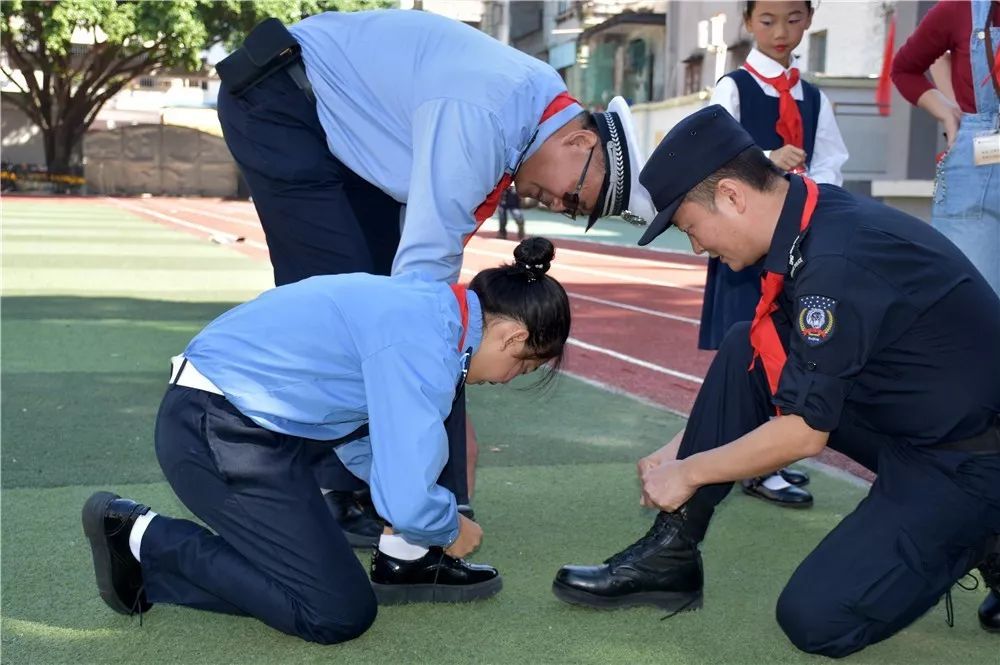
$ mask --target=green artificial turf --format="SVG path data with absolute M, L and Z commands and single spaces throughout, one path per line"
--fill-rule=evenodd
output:
M 684 423 L 669 413 L 567 377 L 542 392 L 517 386 L 470 388 L 468 405 L 480 437 L 480 469 L 475 507 L 485 531 L 484 547 L 473 559 L 498 565 L 504 575 L 504 591 L 494 599 L 472 605 L 384 607 L 372 629 L 355 642 L 331 647 L 312 645 L 273 631 L 257 621 L 160 605 L 139 622 L 110 612 L 97 597 L 88 547 L 79 524 L 79 508 L 92 490 L 109 489 L 145 501 L 164 514 L 187 515 L 161 476 L 151 449 L 153 419 L 167 376 L 167 363 L 210 318 L 269 285 L 270 267 L 233 251 L 138 218 L 110 204 L 87 200 L 71 206 L 36 201 L 3 202 L 2 400 L 0 474 L 2 479 L 0 656 L 4 663 L 579 663 L 809 663 L 821 660 L 798 652 L 786 640 L 772 617 L 775 600 L 795 566 L 862 497 L 863 487 L 813 470 L 814 509 L 788 512 L 736 494 L 720 507 L 704 546 L 707 579 L 705 609 L 661 621 L 663 613 L 649 608 L 603 613 L 563 605 L 548 590 L 555 571 L 564 563 L 596 563 L 644 533 L 652 514 L 640 508 L 633 460 L 665 442 Z M 898 636 L 847 659 L 850 664 L 998 663 L 998 639 L 979 630 L 974 613 L 983 593 L 955 592 L 956 627 L 948 629 L 940 606 Z

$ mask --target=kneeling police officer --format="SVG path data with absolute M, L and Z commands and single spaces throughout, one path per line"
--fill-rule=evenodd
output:
M 831 446 L 878 474 L 869 494 L 800 564 L 777 601 L 777 620 L 790 640 L 801 650 L 839 658 L 896 634 L 932 607 L 958 579 L 977 566 L 992 592 L 979 611 L 984 629 L 1000 629 L 1000 379 L 1000 299 L 955 245 L 927 224 L 873 200 L 856 198 L 841 188 L 778 172 L 739 124 L 721 106 L 710 106 L 681 121 L 665 138 L 642 171 L 640 181 L 650 191 L 659 213 L 639 243 L 647 244 L 672 224 L 688 235 L 695 253 L 710 253 L 735 270 L 763 268 L 763 294 L 752 323 L 733 326 L 708 371 L 685 430 L 662 449 L 638 462 L 644 503 L 662 509 L 645 537 L 599 566 L 564 566 L 554 579 L 554 593 L 564 601 L 599 608 L 649 604 L 676 611 L 701 606 L 703 578 L 699 547 L 715 508 L 738 479 L 766 474 Z

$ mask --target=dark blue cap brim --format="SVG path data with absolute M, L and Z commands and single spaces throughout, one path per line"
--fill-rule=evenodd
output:
M 638 245 L 643 246 L 647 245 L 672 225 L 674 215 L 683 201 L 684 196 L 680 196 L 672 202 L 655 216 L 638 242 Z

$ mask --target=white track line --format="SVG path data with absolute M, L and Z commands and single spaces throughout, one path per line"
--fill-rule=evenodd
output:
M 630 283 L 641 283 L 686 291 L 700 294 L 704 291 L 703 287 L 693 287 L 665 281 L 657 280 L 594 269 L 561 264 L 557 267 L 561 271 L 573 271 Z M 509 261 L 510 255 L 506 253 L 495 252 L 466 247 L 465 254 L 475 254 L 497 258 Z
M 169 222 L 176 225 L 203 233 L 209 237 L 223 237 L 234 243 L 240 236 L 184 220 L 174 216 L 151 210 L 142 206 L 109 197 L 110 201 L 122 207 L 142 214 L 146 214 Z M 267 244 L 251 239 L 245 239 L 242 244 L 267 251 Z
M 689 317 L 686 317 L 635 306 L 625 303 L 598 298 L 582 294 L 572 291 L 566 291 L 571 298 L 594 302 L 600 304 L 667 319 L 695 325 L 700 325 L 700 320 Z M 479 271 L 464 268 L 460 272 L 473 278 Z
M 649 315 L 690 324 L 695 325 L 700 325 L 700 320 L 689 317 L 685 317 L 631 305 L 624 303 L 602 299 L 573 292 L 567 291 L 568 295 L 573 298 L 584 300 Z
M 645 369 L 664 374 L 700 385 L 703 383 L 703 379 L 699 377 L 667 368 L 624 354 L 602 347 L 587 343 L 572 337 L 569 337 L 568 344 L 582 348 L 591 351 L 612 357 L 619 360 Z
M 257 229 L 261 229 L 260 221 L 248 221 L 240 219 L 235 219 L 230 215 L 225 215 L 187 206 L 174 204 L 174 208 L 195 214 L 211 217 L 225 222 Z
M 613 261 L 623 262 L 632 265 L 674 269 L 690 271 L 704 271 L 706 268 L 705 264 L 675 262 L 607 254 L 586 250 L 571 249 L 556 246 L 556 255 L 563 255 L 567 254 L 589 256 L 598 256 L 602 259 L 607 259 Z M 508 243 L 504 240 L 493 238 L 482 238 L 485 240 Z M 621 245 L 614 246 L 623 249 L 629 249 Z M 612 245 L 606 244 L 602 246 L 612 247 Z

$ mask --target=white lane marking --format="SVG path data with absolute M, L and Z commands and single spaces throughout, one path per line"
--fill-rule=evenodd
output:
M 567 291 L 570 297 L 628 310 L 662 318 L 673 320 L 695 325 L 700 325 L 700 320 L 689 317 L 681 316 L 658 311 L 614 301 L 607 300 L 581 294 L 575 292 Z
M 142 214 L 146 214 L 169 222 L 178 226 L 194 230 L 204 234 L 210 238 L 217 237 L 224 239 L 229 242 L 235 243 L 239 235 L 223 232 L 211 227 L 187 221 L 174 216 L 151 210 L 142 206 L 109 197 L 111 202 L 122 207 Z M 245 239 L 241 244 L 267 251 L 267 244 L 251 239 Z
M 561 264 L 557 267 L 561 271 L 573 271 L 630 283 L 641 283 L 686 291 L 699 294 L 704 291 L 703 287 L 693 287 L 665 281 L 649 279 L 637 276 L 625 275 L 618 273 L 589 268 L 585 268 L 569 265 Z M 509 254 L 488 251 L 466 247 L 465 254 L 476 254 L 506 260 L 510 258 Z
M 694 383 L 699 385 L 703 383 L 703 379 L 693 375 L 674 370 L 599 346 L 587 343 L 572 337 L 569 337 L 568 344 L 575 346 L 591 351 L 612 357 L 616 359 L 639 367 Z
M 582 294 L 572 291 L 566 291 L 571 298 L 579 299 L 618 308 L 634 311 L 640 313 L 699 326 L 701 320 L 649 309 L 632 305 L 625 303 L 598 298 Z M 460 271 L 465 275 L 475 276 L 477 271 L 465 268 Z

